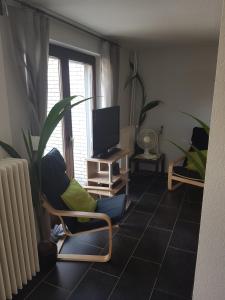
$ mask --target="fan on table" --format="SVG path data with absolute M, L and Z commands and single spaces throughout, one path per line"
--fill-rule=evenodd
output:
M 156 160 L 158 157 L 158 135 L 154 130 L 150 129 L 142 129 L 138 134 L 137 138 L 137 142 L 138 146 L 144 150 L 144 153 L 140 155 L 143 158 L 147 159 L 151 159 Z

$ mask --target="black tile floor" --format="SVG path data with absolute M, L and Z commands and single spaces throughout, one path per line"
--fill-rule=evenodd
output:
M 12 299 L 17 300 L 26 299 L 57 300 L 105 300 L 109 299 L 116 300 L 136 299 L 141 300 L 191 300 L 198 242 L 199 226 L 201 213 L 202 191 L 188 186 L 184 186 L 174 192 L 167 192 L 166 177 L 139 176 L 131 179 L 129 197 L 132 203 L 119 229 L 114 229 L 113 240 L 113 253 L 111 261 L 107 263 L 61 262 L 57 262 L 56 266 L 47 273 L 38 275 Z M 78 253 L 95 254 L 104 253 L 107 248 L 107 232 L 98 232 L 93 234 L 87 234 L 67 240 L 63 248 L 64 253 L 74 252 Z

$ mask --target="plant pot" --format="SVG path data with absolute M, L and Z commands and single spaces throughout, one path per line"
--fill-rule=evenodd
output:
M 45 271 L 49 270 L 55 266 L 57 259 L 57 245 L 54 243 L 50 241 L 40 241 L 38 245 L 38 252 L 40 268 L 41 271 Z

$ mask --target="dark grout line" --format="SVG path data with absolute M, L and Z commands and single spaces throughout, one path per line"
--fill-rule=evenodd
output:
M 178 210 L 175 222 L 174 221 L 174 225 L 168 241 L 166 249 L 163 257 L 162 260 L 160 267 L 158 271 L 158 273 L 155 280 L 151 293 L 149 297 L 149 300 L 151 300 L 156 284 L 158 280 L 161 269 L 163 264 L 169 247 L 174 231 L 176 224 L 182 208 L 184 200 L 185 194 L 185 192 L 181 201 L 182 202 Z M 167 193 L 167 190 L 166 191 Z
M 68 292 L 69 294 L 70 290 L 61 286 L 56 285 L 51 283 L 47 281 L 44 281 L 43 283 L 53 287 L 56 288 L 61 289 Z
M 123 233 L 119 232 L 118 231 L 117 235 L 126 237 L 137 241 L 139 240 L 138 236 L 137 238 Z
M 52 269 L 48 271 L 50 272 L 45 273 L 47 274 L 43 276 L 43 277 L 37 284 L 24 298 L 24 300 L 25 300 L 39 287 L 45 280 L 48 276 L 55 268 L 55 267 Z
M 141 214 L 151 217 L 152 213 L 148 212 L 146 212 L 139 210 L 134 207 L 133 211 L 134 211 Z
M 153 225 L 150 224 L 148 228 L 148 229 L 152 229 L 150 228 L 159 230 L 163 231 L 170 232 L 172 233 L 172 229 L 168 229 L 166 228 L 160 227 Z
M 70 292 L 65 300 L 68 300 L 71 296 L 75 290 L 76 290 L 87 274 L 90 270 L 91 268 L 94 264 L 94 263 L 93 261 L 81 277 L 80 279 L 74 287 Z
M 131 257 L 145 262 L 146 262 L 158 265 L 158 266 L 162 265 L 158 262 L 152 261 L 153 260 L 145 259 L 137 256 L 133 256 Z
M 195 255 L 196 253 L 197 255 L 197 251 L 193 251 L 185 249 L 179 248 L 173 246 L 169 246 L 169 248 L 179 251 L 184 252 Z
M 180 217 L 178 221 L 182 221 L 188 223 L 199 225 L 200 225 L 200 222 L 191 221 L 186 219 L 181 218 Z
M 165 191 L 161 197 L 152 215 L 149 220 L 146 224 L 145 228 L 142 233 L 138 241 L 133 250 L 131 253 L 130 257 L 128 258 L 127 262 L 124 267 L 121 273 L 120 274 L 118 281 L 116 282 L 109 295 L 107 299 L 108 300 L 110 299 L 113 293 L 118 285 L 120 280 L 126 269 L 129 263 L 134 256 L 132 255 L 134 254 L 142 239 L 149 226 L 149 225 L 156 213 L 161 201 L 162 201 L 163 195 L 167 192 Z M 139 200 L 137 203 L 141 200 L 141 196 Z M 149 187 L 146 188 L 146 189 L 147 190 Z M 135 209 L 135 208 L 136 207 L 132 208 Z M 144 191 L 143 194 L 145 193 Z
M 100 273 L 113 277 L 118 279 L 120 277 L 113 274 L 100 270 L 97 269 L 93 267 L 90 269 Z
M 157 289 L 159 288 L 155 289 L 155 290 L 163 293 L 171 296 L 177 297 L 183 300 L 190 300 L 192 299 L 188 298 L 178 295 L 174 293 L 168 293 L 168 292 L 161 289 Z

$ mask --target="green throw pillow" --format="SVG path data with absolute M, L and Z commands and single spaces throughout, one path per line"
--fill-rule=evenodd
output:
M 94 212 L 97 204 L 95 199 L 74 179 L 72 179 L 68 187 L 64 193 L 60 196 L 66 205 L 70 210 L 79 211 L 90 212 Z M 87 218 L 78 218 L 76 219 L 80 222 L 87 222 L 91 219 Z
M 187 157 L 187 163 L 186 167 L 189 171 L 190 170 L 198 172 L 198 170 L 193 162 L 190 158 L 191 157 Z M 194 152 L 189 152 L 189 153 L 193 159 L 195 159 L 198 163 L 202 164 L 202 163 L 198 154 L 196 151 L 192 151 Z M 206 158 L 207 156 L 207 150 L 201 150 L 201 152 Z

